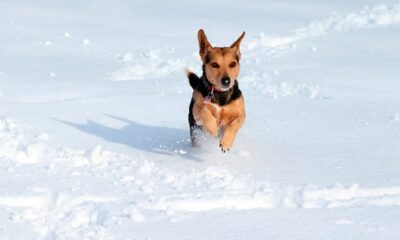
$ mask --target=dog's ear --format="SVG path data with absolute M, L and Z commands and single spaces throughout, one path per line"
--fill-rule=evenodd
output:
M 240 46 L 241 42 L 245 35 L 245 32 L 243 32 L 239 38 L 233 43 L 231 44 L 230 48 L 236 48 L 237 53 L 240 58 Z
M 207 38 L 203 29 L 200 29 L 198 32 L 199 51 L 199 52 L 201 59 L 202 57 L 203 62 L 205 61 L 205 57 L 208 52 L 210 51 L 212 47 L 210 43 L 209 43 Z
M 232 42 L 231 48 L 235 48 L 237 56 L 238 56 L 238 59 L 240 59 L 240 44 L 242 41 L 244 37 L 244 34 L 247 32 L 243 32 L 241 36 L 240 34 L 240 36 L 233 44 Z
M 234 48 L 240 49 L 240 44 L 245 35 L 245 32 L 243 32 L 241 36 L 232 44 L 231 45 L 231 46 L 229 47 Z

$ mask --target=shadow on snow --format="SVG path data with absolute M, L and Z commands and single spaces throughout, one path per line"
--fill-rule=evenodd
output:
M 128 119 L 107 114 L 107 116 L 125 123 L 126 125 L 121 128 L 113 128 L 88 119 L 87 122 L 82 124 L 69 122 L 64 120 L 54 119 L 53 120 L 60 122 L 86 133 L 94 135 L 110 142 L 124 144 L 135 149 L 157 154 L 179 156 L 183 158 L 198 161 L 202 161 L 197 157 L 193 156 L 191 146 L 188 130 L 166 127 L 145 125 Z

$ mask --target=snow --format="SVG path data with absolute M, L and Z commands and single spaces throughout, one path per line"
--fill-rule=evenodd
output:
M 303 239 L 400 239 L 398 224 L 400 220 L 400 150 L 400 94 L 399 71 L 400 3 L 393 1 L 368 1 L 300 2 L 286 1 L 253 1 L 245 4 L 228 2 L 133 2 L 129 1 L 61 2 L 43 1 L 34 4 L 28 1 L 1 1 L 0 6 L 0 30 L 2 59 L 0 67 L 0 239 Z M 245 30 L 239 83 L 245 98 L 247 118 L 231 151 L 225 154 L 220 151 L 217 140 L 205 137 L 202 149 L 193 149 L 190 145 L 187 118 L 191 89 L 184 74 L 184 67 L 201 74 L 201 64 L 198 56 L 197 29 L 204 28 L 212 45 L 230 45 Z
M 166 77 L 172 73 L 178 71 L 178 70 L 182 71 L 185 66 L 185 61 L 182 59 L 173 59 L 173 49 L 164 49 L 162 50 L 158 49 L 148 51 L 141 54 L 136 58 L 135 58 L 129 53 L 124 54 L 123 58 L 122 58 L 124 62 L 127 62 L 127 66 L 121 70 L 114 72 L 111 77 L 113 81 L 139 80 L 143 80 L 161 78 Z

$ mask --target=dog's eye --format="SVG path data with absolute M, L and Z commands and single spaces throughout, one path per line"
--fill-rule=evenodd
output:
M 220 67 L 219 64 L 218 64 L 214 62 L 215 63 L 211 63 L 211 67 L 215 68 L 219 68 Z
M 231 62 L 229 65 L 230 68 L 232 68 L 236 67 L 237 63 L 235 62 Z

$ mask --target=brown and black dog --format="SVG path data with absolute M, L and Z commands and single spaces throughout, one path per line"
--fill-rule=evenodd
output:
M 238 85 L 237 79 L 240 67 L 239 63 L 241 55 L 240 52 L 240 44 L 245 34 L 244 32 L 230 47 L 212 47 L 207 38 L 204 31 L 201 28 L 198 33 L 199 51 L 200 56 L 203 63 L 203 73 L 200 78 L 195 74 L 187 70 L 187 74 L 191 86 L 194 90 L 189 109 L 189 120 L 191 140 L 193 146 L 198 146 L 198 141 L 196 131 L 200 129 L 215 137 L 221 136 L 220 143 L 221 151 L 226 152 L 231 148 L 237 133 L 245 120 L 244 100 Z

